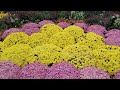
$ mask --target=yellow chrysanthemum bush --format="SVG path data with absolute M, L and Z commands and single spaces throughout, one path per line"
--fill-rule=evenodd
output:
M 6 46 L 9 47 L 16 44 L 27 44 L 29 41 L 29 37 L 26 33 L 22 32 L 15 32 L 17 33 L 13 33 L 7 36 L 4 40 L 5 41 L 3 41 Z
M 85 37 L 85 34 L 83 29 L 77 26 L 73 25 L 70 26 L 64 29 L 64 32 L 68 32 L 69 33 L 73 36 L 74 36 L 76 43 L 79 41 L 83 41 Z
M 14 45 L 5 49 L 4 51 L 3 49 L 3 53 L 1 55 L 1 61 L 8 60 L 9 60 L 14 63 L 22 67 L 23 66 L 25 65 L 33 62 L 33 60 L 28 60 L 29 55 L 32 51 L 32 49 L 29 45 L 25 44 L 18 44 Z
M 30 55 L 28 60 L 31 60 L 29 61 L 33 60 L 37 62 L 38 62 L 49 65 L 52 64 L 59 63 L 57 62 L 62 62 L 63 60 L 61 52 L 63 50 L 61 48 L 53 44 L 45 44 L 41 46 L 36 46 L 36 47 L 32 49 L 32 53 Z
M 40 32 L 43 33 L 45 33 L 49 39 L 52 35 L 53 35 L 58 32 L 62 32 L 63 30 L 61 27 L 54 24 L 46 24 L 40 28 Z
M 107 72 L 111 75 L 114 75 L 119 69 L 120 71 L 120 47 L 114 46 L 107 46 L 109 45 L 105 46 L 104 47 L 100 49 L 100 48 L 93 50 L 94 54 L 94 58 L 96 58 L 96 67 L 97 67 Z
M 0 57 L 1 59 L 1 55 L 4 49 L 6 49 L 5 44 L 4 43 L 0 41 Z
M 49 38 L 49 43 L 53 43 L 53 44 L 58 46 L 62 48 L 66 47 L 64 46 L 75 44 L 75 39 L 72 35 L 67 32 L 59 32 L 51 36 L 50 40 Z
M 78 42 L 77 44 L 66 46 L 62 51 L 64 54 L 63 58 L 67 59 L 65 60 L 72 64 L 77 68 L 79 69 L 89 66 L 95 66 L 95 59 L 93 58 L 93 54 L 91 50 L 91 49 L 84 45 L 80 45 Z
M 47 44 L 49 40 L 49 39 L 46 34 L 42 33 L 36 33 L 32 34 L 30 37 L 29 35 L 29 40 L 28 44 L 33 48 L 37 46 L 44 45 L 42 44 Z

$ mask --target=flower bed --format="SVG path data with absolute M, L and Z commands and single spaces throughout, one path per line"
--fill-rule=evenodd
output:
M 63 22 L 56 24 L 52 21 L 48 20 L 45 20 L 41 22 L 37 24 L 38 23 L 28 23 L 21 26 L 21 28 L 12 28 L 8 30 L 6 30 L 2 35 L 2 39 L 4 40 L 0 42 L 0 63 L 2 64 L 0 67 L 0 78 L 3 79 L 15 79 L 13 78 L 22 79 L 108 79 L 112 78 L 117 79 L 119 78 L 120 62 L 120 44 L 119 40 L 120 38 L 118 29 L 107 31 L 105 27 L 98 25 L 93 25 L 89 26 L 88 24 L 78 22 L 73 25 L 68 24 L 70 23 Z M 15 66 L 14 71 L 9 70 L 6 71 L 6 65 L 8 65 L 3 63 L 7 61 L 13 64 L 8 66 L 11 67 Z M 17 72 L 14 77 L 14 75 L 8 73 L 12 72 Z M 1 70 L 5 69 L 4 71 Z M 20 69 L 15 69 L 18 68 Z

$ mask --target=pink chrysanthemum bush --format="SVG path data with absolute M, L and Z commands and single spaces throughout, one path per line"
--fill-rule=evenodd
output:
M 6 61 L 0 62 L 0 79 L 18 79 L 18 72 L 19 72 L 21 68 L 17 65 L 7 60 Z
M 81 22 L 82 23 L 78 22 L 73 24 L 76 26 L 79 26 L 81 28 L 86 32 L 86 31 L 89 26 L 88 24 Z
M 72 65 L 68 63 L 64 62 L 60 62 L 62 63 L 59 63 L 50 67 L 49 69 L 48 67 L 48 71 L 46 75 L 46 79 L 78 79 L 78 72 L 76 68 Z
M 5 30 L 1 37 L 3 39 L 4 39 L 9 35 L 16 32 L 22 32 L 22 30 L 18 28 L 10 28 L 12 29 Z
M 45 79 L 47 72 L 48 66 L 37 62 L 33 62 L 35 63 L 32 63 L 23 67 L 19 72 L 18 74 L 18 78 L 23 79 Z
M 110 79 L 110 75 L 104 71 L 92 66 L 88 66 L 90 67 L 86 67 L 79 70 L 79 75 L 78 75 L 80 79 Z
M 52 21 L 50 20 L 42 20 L 44 21 L 40 21 L 38 24 L 40 28 L 46 24 L 56 24 Z
M 86 31 L 89 32 L 93 32 L 104 37 L 106 36 L 103 34 L 107 33 L 107 32 L 106 28 L 100 25 L 92 25 L 88 27 Z
M 63 29 L 68 27 L 69 25 L 70 27 L 70 24 L 66 22 L 59 22 L 57 25 L 63 28 Z

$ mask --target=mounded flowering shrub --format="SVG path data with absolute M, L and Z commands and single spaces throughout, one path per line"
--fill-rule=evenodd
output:
M 108 37 L 117 37 L 118 36 L 119 38 L 120 34 L 120 30 L 118 29 L 112 29 L 108 31 L 105 35 L 106 39 Z
M 4 49 L 6 48 L 4 43 L 2 42 L 0 42 L 0 57 L 1 59 L 1 55 Z
M 38 24 L 40 28 L 41 27 L 45 25 L 46 24 L 55 24 L 53 21 L 49 20 L 42 20 L 44 21 L 40 21 Z
M 79 70 L 79 78 L 82 79 L 110 79 L 110 75 L 102 70 L 99 69 L 95 67 L 91 66 L 90 67 L 86 67 Z
M 62 55 L 61 57 L 62 54 L 61 53 L 62 49 L 59 47 L 53 44 L 43 44 L 45 45 L 35 47 L 34 49 L 33 47 L 32 53 L 30 55 L 28 60 L 31 60 L 29 61 L 33 60 L 37 62 L 41 62 L 40 63 L 49 65 L 54 64 L 60 62 L 64 61 L 63 60 Z
M 59 22 L 57 25 L 63 28 L 63 29 L 68 27 L 69 25 L 70 27 L 70 24 L 66 22 Z
M 51 37 L 49 41 L 49 43 L 52 43 L 62 48 L 63 48 L 68 45 L 71 45 L 76 43 L 75 40 L 75 39 L 72 35 L 67 32 L 61 32 L 57 33 L 52 36 Z
M 97 49 L 93 50 L 94 56 L 94 57 L 96 60 L 96 67 L 107 72 L 111 75 L 115 74 L 119 69 L 120 71 L 120 48 L 116 49 L 118 47 L 114 48 L 116 47 L 111 48 L 113 47 L 109 48 L 111 47 L 107 47 L 105 48 Z
M 17 28 L 10 28 L 12 29 L 4 30 L 6 31 L 2 34 L 1 38 L 3 39 L 9 35 L 16 32 L 22 32 L 22 30 Z
M 18 44 L 14 45 L 5 49 L 4 51 L 3 49 L 3 53 L 1 55 L 1 61 L 8 60 L 9 60 L 14 63 L 20 66 L 24 66 L 25 65 L 33 62 L 33 60 L 28 60 L 27 57 L 28 59 L 30 52 L 31 54 L 32 49 L 29 45 L 25 44 Z
M 66 46 L 62 51 L 64 54 L 63 58 L 71 64 L 75 66 L 75 67 L 79 69 L 83 68 L 87 66 L 95 66 L 95 59 L 93 57 L 93 53 L 90 48 L 87 47 L 83 45 L 79 45 L 77 42 L 77 44 Z
M 5 38 L 3 42 L 4 42 L 4 43 L 7 47 L 17 44 L 27 44 L 29 40 L 29 36 L 24 32 L 15 32 L 17 33 L 13 33 L 9 35 Z
M 113 45 L 120 46 L 120 36 L 116 36 L 112 37 L 114 36 L 109 36 L 109 37 L 105 39 L 105 43 L 108 45 Z
M 57 32 L 62 32 L 64 30 L 62 28 L 54 24 L 48 24 L 44 25 L 44 26 L 40 28 L 40 32 L 43 33 L 45 33 L 48 37 L 49 38 L 54 34 L 59 33 Z
M 44 45 L 42 44 L 47 44 L 49 40 L 49 38 L 47 37 L 48 36 L 42 33 L 36 33 L 32 34 L 29 38 L 29 42 L 27 43 L 33 48 L 37 46 Z
M 78 22 L 73 24 L 76 26 L 79 26 L 81 28 L 86 32 L 87 29 L 89 25 L 85 23 L 81 22 L 83 23 Z
M 25 66 L 19 71 L 18 75 L 20 79 L 45 79 L 46 74 L 47 72 L 48 66 L 46 65 L 40 64 L 42 63 L 35 62 L 30 64 L 29 64 Z
M 38 33 L 40 31 L 39 28 L 27 28 L 29 29 L 24 29 L 24 32 L 28 34 L 29 36 L 33 34 L 34 33 Z
M 105 42 L 105 40 L 102 36 L 98 35 L 97 34 L 92 32 L 88 32 L 87 34 L 86 32 L 85 39 L 86 39 L 90 41 L 90 42 L 103 43 Z
M 9 61 L 2 61 L 4 62 L 0 62 L 0 79 L 17 79 L 18 78 L 17 75 L 19 71 L 21 68 L 17 65 L 13 63 L 12 63 Z
M 50 67 L 49 69 L 48 67 L 48 71 L 46 75 L 46 79 L 78 79 L 77 75 L 78 77 L 78 72 L 76 68 L 70 64 L 66 62 L 63 62 L 59 63 Z
M 114 75 L 113 79 L 120 79 L 120 70 Z
M 23 25 L 22 24 L 21 30 L 24 31 L 26 30 L 24 29 L 30 29 L 35 28 L 39 28 L 39 25 L 36 23 L 35 23 L 29 22 L 31 23 L 27 23 Z
M 104 34 L 108 32 L 107 31 L 106 28 L 100 25 L 92 25 L 88 27 L 86 31 L 89 32 L 93 32 L 102 36 L 105 37 Z
M 77 26 L 73 25 L 71 26 L 70 26 L 64 29 L 64 32 L 68 32 L 69 33 L 73 36 L 74 36 L 76 42 L 78 42 L 80 40 L 84 40 L 85 34 L 84 35 L 84 30 L 81 28 Z

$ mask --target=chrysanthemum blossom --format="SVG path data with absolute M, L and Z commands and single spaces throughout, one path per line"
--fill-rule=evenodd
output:
M 70 24 L 66 22 L 59 22 L 57 25 L 63 28 L 63 29 L 69 26 L 70 26 Z
M 46 79 L 78 79 L 77 75 L 78 77 L 78 72 L 76 68 L 70 64 L 66 62 L 62 62 L 60 63 L 59 63 L 50 67 L 48 70 L 47 74 L 46 75 Z
M 74 24 L 74 25 L 78 26 L 84 30 L 86 32 L 87 29 L 89 25 L 85 23 L 81 22 L 83 23 L 78 22 Z
M 46 24 L 55 24 L 53 21 L 49 20 L 44 20 L 38 23 L 38 24 L 40 28 Z
M 28 34 L 29 36 L 33 34 L 33 33 L 37 33 L 41 30 L 38 28 L 30 28 L 28 29 L 24 29 L 24 32 Z
M 20 79 L 45 79 L 46 74 L 47 72 L 48 66 L 37 62 L 33 62 L 35 63 L 32 63 L 23 67 L 20 71 L 19 74 L 18 74 Z
M 1 38 L 3 39 L 9 35 L 16 32 L 22 32 L 22 30 L 18 28 L 10 28 L 12 29 L 4 30 L 6 31 L 2 34 Z
M 17 65 L 13 63 L 8 60 L 1 62 L 0 63 L 0 79 L 18 79 L 18 76 L 17 75 L 21 68 Z
M 44 25 L 44 26 L 40 28 L 40 32 L 43 33 L 45 33 L 48 37 L 49 38 L 53 35 L 59 32 L 62 32 L 63 30 L 60 26 L 53 24 L 48 24 Z
M 89 32 L 93 32 L 102 36 L 105 37 L 104 34 L 107 32 L 106 28 L 100 25 L 92 25 L 88 27 L 86 31 Z
M 29 36 L 24 32 L 15 32 L 17 33 L 13 33 L 7 36 L 4 40 L 5 41 L 3 41 L 6 46 L 9 47 L 16 44 L 27 44 L 29 40 Z
M 39 28 L 39 25 L 36 23 L 34 23 L 30 22 L 32 23 L 27 23 L 22 25 L 21 30 L 24 31 L 25 29 L 38 28 Z
M 79 70 L 79 78 L 82 79 L 110 79 L 110 75 L 104 71 L 92 66 L 88 67 L 86 67 Z
M 35 62 L 32 60 L 28 60 L 29 55 L 32 51 L 32 49 L 29 45 L 25 44 L 17 44 L 15 45 L 14 45 L 5 49 L 4 51 L 3 49 L 3 53 L 1 55 L 1 59 L 2 61 L 7 60 L 9 60 L 14 63 L 22 67 L 23 66 L 30 63 Z

